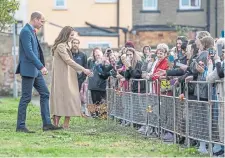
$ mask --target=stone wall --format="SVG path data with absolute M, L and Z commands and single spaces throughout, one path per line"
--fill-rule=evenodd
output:
M 7 95 L 12 94 L 13 83 L 14 77 L 14 73 L 13 60 L 12 51 L 13 41 L 12 36 L 13 35 L 9 34 L 0 33 L 0 73 L 1 79 L 0 95 Z M 18 77 L 18 81 L 20 84 L 20 80 Z
M 134 35 L 135 34 L 130 34 L 129 36 L 130 40 L 134 42 L 135 46 L 135 49 L 142 51 L 142 48 L 145 46 L 150 45 L 154 50 L 158 44 L 161 43 L 166 43 L 171 48 L 175 46 L 176 44 L 176 39 L 178 35 L 176 31 L 136 31 L 138 32 Z M 190 39 L 195 39 L 195 32 L 190 31 L 190 32 L 187 33 L 187 38 Z
M 177 33 L 174 31 L 140 31 L 135 35 L 130 34 L 130 39 L 134 42 L 135 46 L 136 49 L 141 50 L 144 46 L 149 45 L 154 48 L 155 47 L 160 43 L 166 43 L 170 45 L 175 45 L 176 40 L 177 36 Z
M 8 95 L 12 95 L 13 93 L 13 87 L 14 77 L 16 76 L 17 81 L 18 85 L 18 90 L 20 96 L 21 90 L 21 79 L 20 75 L 15 75 L 13 55 L 12 54 L 13 39 L 11 34 L 8 34 L 0 33 L 0 86 L 0 94 L 1 96 Z M 49 70 L 49 74 L 51 74 L 52 61 L 52 57 L 50 51 L 50 46 L 47 45 L 49 44 L 43 43 L 41 45 L 42 49 L 43 48 L 45 59 L 46 64 L 46 68 Z M 46 82 L 48 85 L 49 87 L 50 85 L 51 77 L 52 76 L 49 75 L 45 76 Z M 16 58 L 18 64 L 18 55 Z M 17 46 L 18 44 L 18 36 L 17 38 Z M 35 90 L 34 93 L 35 94 L 36 94 Z

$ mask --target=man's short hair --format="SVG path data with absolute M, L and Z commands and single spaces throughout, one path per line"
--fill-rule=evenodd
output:
M 43 15 L 41 12 L 35 11 L 37 12 L 33 12 L 31 15 L 31 19 L 29 20 L 40 19 L 41 19 Z
M 80 44 L 80 43 L 79 39 L 76 39 L 76 38 L 72 40 L 72 42 L 77 41 L 78 44 Z

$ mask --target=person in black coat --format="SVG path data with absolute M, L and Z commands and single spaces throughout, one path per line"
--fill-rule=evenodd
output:
M 88 68 L 92 70 L 93 72 L 93 76 L 89 77 L 88 88 L 91 92 L 91 95 L 93 104 L 101 104 L 106 98 L 106 81 L 110 74 L 109 72 L 111 71 L 113 67 L 109 64 L 107 60 L 104 60 L 103 54 L 101 50 L 102 49 L 96 48 L 93 51 L 93 56 L 88 62 Z
M 80 51 L 79 48 L 80 41 L 78 39 L 74 39 L 71 43 L 72 44 L 72 48 L 71 51 L 73 56 L 73 60 L 77 63 L 85 68 L 87 68 L 87 58 L 86 54 Z M 85 80 L 86 79 L 86 75 L 82 72 L 83 73 L 77 73 L 79 88 L 80 91 L 81 87 L 82 84 Z
M 137 55 L 135 49 L 131 48 L 128 48 L 125 54 L 121 57 L 122 61 L 126 68 L 125 76 L 124 74 L 126 80 L 135 79 L 141 79 L 142 77 L 142 73 L 141 69 L 142 65 L 141 59 L 139 55 Z M 138 81 L 133 81 L 132 86 L 132 92 L 137 93 L 140 91 L 141 93 L 145 92 L 145 83 L 142 81 L 140 81 L 140 90 L 138 86 Z

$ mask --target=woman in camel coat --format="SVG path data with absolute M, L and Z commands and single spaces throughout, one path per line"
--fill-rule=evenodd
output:
M 59 121 L 61 116 L 65 116 L 65 120 L 63 126 L 64 128 L 68 128 L 71 115 L 72 116 L 81 116 L 81 104 L 78 83 L 77 76 L 77 72 L 83 72 L 87 75 L 90 75 L 90 71 L 81 66 L 73 61 L 72 54 L 69 47 L 68 42 L 71 42 L 75 35 L 75 32 L 72 27 L 68 26 L 64 27 L 55 41 L 55 43 L 52 48 L 53 58 L 52 80 L 51 87 L 50 102 L 50 106 L 51 114 L 53 115 L 54 125 L 58 127 Z

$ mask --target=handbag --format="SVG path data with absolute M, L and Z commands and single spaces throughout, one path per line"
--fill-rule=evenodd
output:
M 160 85 L 160 90 L 161 92 L 165 92 L 171 90 L 172 90 L 171 84 L 169 80 L 163 79 L 162 78 Z

